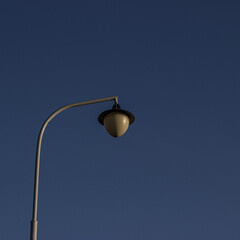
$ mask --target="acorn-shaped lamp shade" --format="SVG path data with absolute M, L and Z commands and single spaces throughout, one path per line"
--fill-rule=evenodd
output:
M 110 110 L 108 110 L 100 114 L 98 119 L 100 123 L 104 125 L 105 128 L 111 136 L 115 137 L 119 137 L 123 135 L 127 130 L 129 125 L 133 123 L 135 119 L 134 115 L 131 113 L 125 110 L 122 110 L 118 104 L 114 104 L 112 109 Z

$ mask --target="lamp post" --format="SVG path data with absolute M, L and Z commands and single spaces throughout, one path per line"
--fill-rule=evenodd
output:
M 54 112 L 47 118 L 43 124 L 39 133 L 37 145 L 36 155 L 35 170 L 34 187 L 33 206 L 32 218 L 31 225 L 30 240 L 37 240 L 37 215 L 38 197 L 39 175 L 40 159 L 41 145 L 44 132 L 49 122 L 57 115 L 65 110 L 70 108 L 75 107 L 97 103 L 109 101 L 114 101 L 113 108 L 104 112 L 99 115 L 98 121 L 103 124 L 106 129 L 111 136 L 115 137 L 119 137 L 123 135 L 127 130 L 129 125 L 134 122 L 135 118 L 133 114 L 125 110 L 121 109 L 118 103 L 118 98 L 117 96 L 111 97 L 93 100 L 75 103 L 64 106 L 60 108 Z

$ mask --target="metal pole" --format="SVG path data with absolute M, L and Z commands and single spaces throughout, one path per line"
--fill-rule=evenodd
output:
M 39 177 L 40 157 L 41 145 L 44 132 L 49 122 L 57 115 L 63 111 L 70 108 L 75 107 L 92 104 L 108 101 L 110 101 L 114 100 L 117 105 L 118 101 L 118 96 L 113 96 L 115 97 L 111 97 L 93 100 L 75 103 L 64 106 L 60 108 L 54 112 L 47 118 L 43 124 L 39 133 L 37 145 L 36 156 L 35 169 L 34 186 L 33 207 L 32 218 L 31 225 L 30 240 L 37 240 L 37 223 L 38 225 L 37 216 L 38 196 Z

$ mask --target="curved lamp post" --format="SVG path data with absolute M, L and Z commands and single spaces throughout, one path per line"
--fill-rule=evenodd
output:
M 46 119 L 41 128 L 38 138 L 35 167 L 34 190 L 33 204 L 33 208 L 31 226 L 30 240 L 37 240 L 37 217 L 38 195 L 39 177 L 40 155 L 42 139 L 46 127 L 51 120 L 57 115 L 63 111 L 70 108 L 75 107 L 97 103 L 109 101 L 114 101 L 113 108 L 104 112 L 99 115 L 98 121 L 103 124 L 106 129 L 111 136 L 115 137 L 119 137 L 123 135 L 127 130 L 129 125 L 134 122 L 135 118 L 133 114 L 125 110 L 121 109 L 118 103 L 118 97 L 117 96 L 113 97 L 105 98 L 95 100 L 80 102 L 67 105 L 60 108 L 54 112 Z

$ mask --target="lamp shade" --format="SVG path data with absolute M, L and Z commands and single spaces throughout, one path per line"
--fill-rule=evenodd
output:
M 129 112 L 125 110 L 122 110 L 118 104 L 115 104 L 111 110 L 108 110 L 106 111 L 101 114 L 100 115 L 98 119 L 100 123 L 104 125 L 105 128 L 111 136 L 115 137 L 119 137 L 123 135 L 127 130 L 130 124 L 134 122 L 135 118 L 132 113 Z

